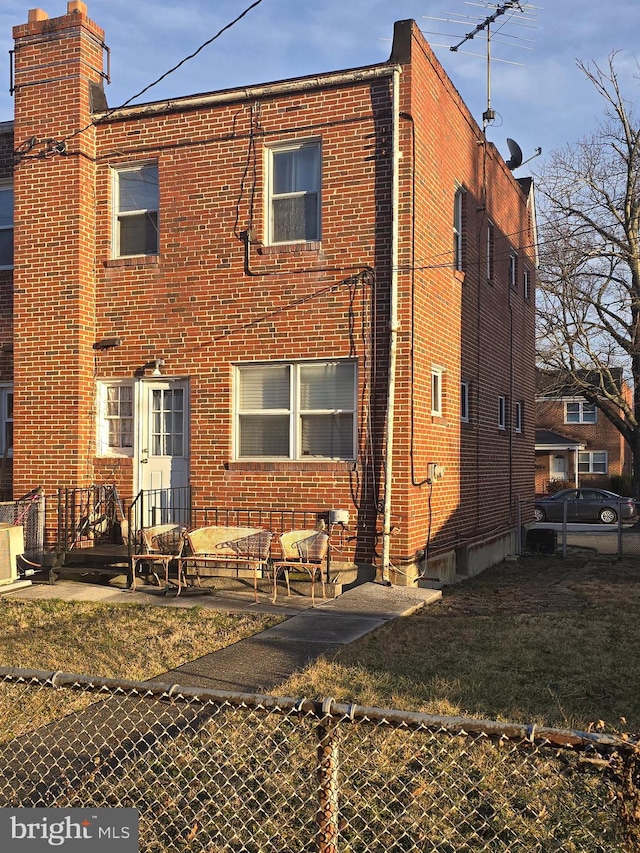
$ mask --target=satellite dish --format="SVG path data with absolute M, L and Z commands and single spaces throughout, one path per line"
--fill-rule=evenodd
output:
M 523 159 L 523 154 L 521 149 L 517 142 L 511 138 L 507 138 L 507 143 L 511 155 L 510 159 L 506 163 L 507 167 L 512 171 L 522 165 Z

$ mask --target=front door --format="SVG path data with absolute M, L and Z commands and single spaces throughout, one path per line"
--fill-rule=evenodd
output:
M 176 501 L 183 507 L 185 497 L 176 490 L 184 490 L 189 482 L 189 385 L 187 380 L 175 380 L 162 378 L 141 382 L 139 450 L 138 455 L 138 477 L 139 489 L 149 492 L 145 524 L 159 524 L 174 521 L 172 509 Z
M 557 453 L 551 455 L 550 472 L 550 480 L 566 480 L 568 473 L 568 462 L 566 453 Z

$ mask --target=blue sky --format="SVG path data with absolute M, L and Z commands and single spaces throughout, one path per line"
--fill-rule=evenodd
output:
M 263 0 L 235 26 L 141 98 L 142 102 L 373 64 L 389 58 L 394 20 L 415 18 L 479 124 L 487 102 L 485 42 L 478 37 L 463 48 L 481 57 L 448 50 L 496 8 L 479 0 L 295 0 Z M 496 121 L 486 133 L 508 159 L 507 136 L 518 141 L 527 160 L 540 145 L 544 154 L 517 174 L 539 169 L 549 151 L 576 141 L 594 130 L 604 106 L 576 66 L 576 59 L 604 62 L 612 51 L 620 51 L 616 63 L 628 99 L 636 100 L 640 94 L 636 56 L 640 26 L 639 0 L 617 0 L 615 5 L 597 0 L 556 0 L 545 7 L 537 4 L 533 26 L 523 27 L 530 17 L 514 12 L 512 21 L 501 16 L 502 31 L 492 30 L 491 106 L 496 112 Z M 166 72 L 251 5 L 249 0 L 87 0 L 89 16 L 105 29 L 105 40 L 111 50 L 111 85 L 106 88 L 109 106 L 119 105 Z M 0 122 L 12 119 L 12 101 L 8 88 L 12 27 L 27 20 L 29 9 L 39 5 L 52 18 L 66 13 L 66 0 L 2 0 L 0 15 Z M 460 25 L 431 19 L 462 17 L 468 16 Z M 521 47 L 512 45 L 517 34 Z

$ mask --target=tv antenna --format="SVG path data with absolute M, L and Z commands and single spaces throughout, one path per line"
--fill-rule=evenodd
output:
M 536 8 L 524 0 L 506 0 L 500 3 L 479 3 L 466 0 L 466 5 L 478 6 L 482 5 L 494 11 L 461 38 L 455 45 L 432 45 L 444 47 L 448 46 L 451 52 L 469 53 L 459 49 L 482 33 L 486 41 L 486 73 L 487 105 L 482 117 L 484 133 L 488 125 L 495 120 L 496 114 L 491 104 L 491 60 L 518 65 L 522 64 L 508 60 L 492 57 L 491 49 L 493 40 L 500 44 L 514 46 L 528 50 L 534 49 L 520 42 L 531 42 L 532 40 L 504 32 L 504 28 L 507 23 L 515 23 L 524 27 L 533 27 Z M 477 19 L 455 12 L 445 12 L 446 18 L 432 18 L 432 20 L 443 21 L 456 25 L 470 26 Z M 492 27 L 504 14 L 509 17 L 496 28 L 503 38 L 499 40 L 492 38 Z M 444 33 L 433 34 L 455 37 Z M 482 56 L 482 54 L 471 53 L 472 56 Z M 515 17 L 518 12 L 518 21 Z

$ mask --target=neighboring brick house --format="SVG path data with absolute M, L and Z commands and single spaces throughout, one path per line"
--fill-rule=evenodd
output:
M 558 481 L 579 485 L 589 485 L 608 489 L 612 487 L 611 476 L 631 474 L 631 457 L 629 447 L 619 432 L 595 404 L 589 402 L 567 383 L 563 382 L 559 374 L 552 371 L 539 371 L 537 378 L 538 393 L 536 400 L 536 493 L 543 493 L 549 490 L 549 484 Z M 631 392 L 623 377 L 622 370 L 615 368 L 610 371 L 617 387 L 630 399 Z
M 480 570 L 514 550 L 519 522 L 533 518 L 535 213 L 531 179 L 517 180 L 474 120 L 413 21 L 397 22 L 390 61 L 366 67 L 109 110 L 103 91 L 104 34 L 78 0 L 60 18 L 32 9 L 27 23 L 14 27 L 14 122 L 1 125 L 0 322 L 1 417 L 12 435 L 13 494 L 41 485 L 47 491 L 113 481 L 126 501 L 142 490 L 191 484 L 195 506 L 301 508 L 322 514 L 333 508 L 349 511 L 351 517 L 332 554 L 335 562 L 381 563 L 393 583 L 414 583 L 418 574 L 445 579 Z M 13 264 L 10 255 L 12 188 L 15 199 Z

